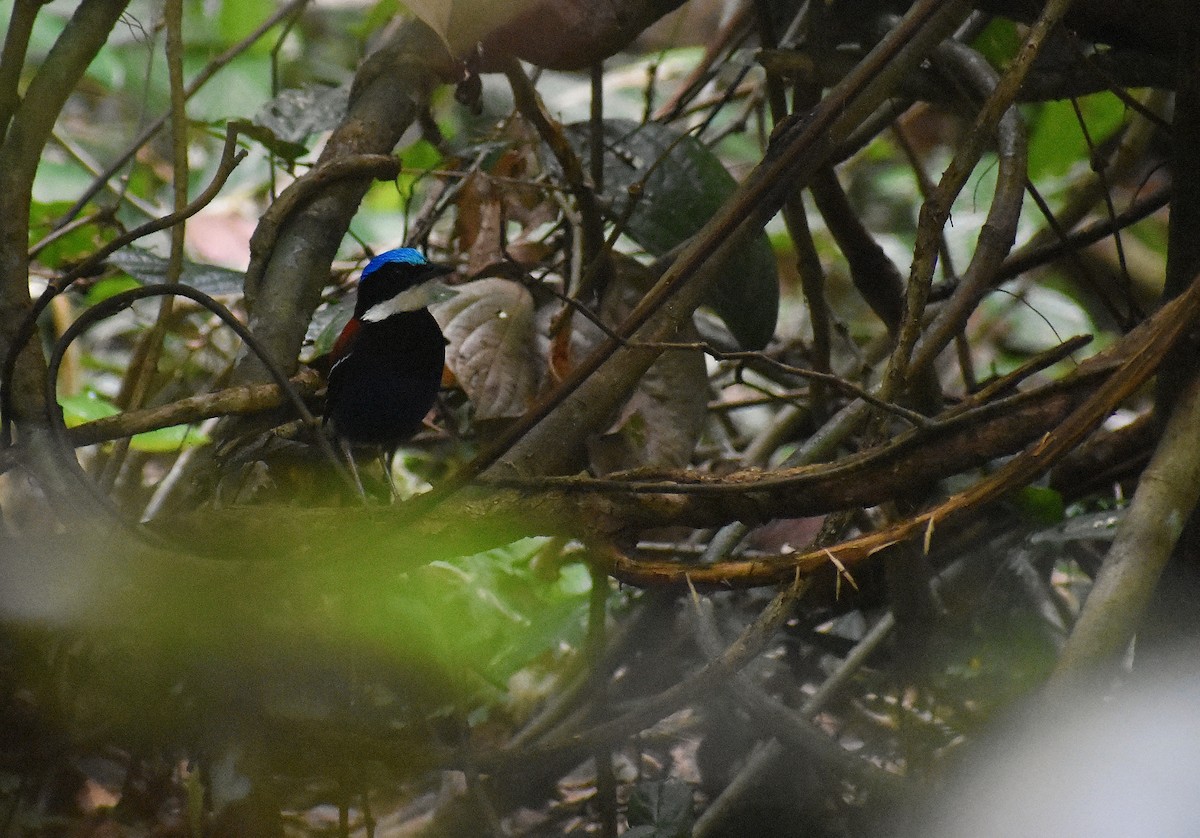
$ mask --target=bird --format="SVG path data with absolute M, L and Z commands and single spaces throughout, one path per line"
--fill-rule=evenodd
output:
M 418 251 L 407 246 L 383 252 L 371 259 L 361 273 L 353 314 L 340 333 L 331 352 L 324 419 L 343 449 L 360 493 L 365 497 L 352 454 L 352 446 L 375 446 L 382 452 L 385 474 L 394 499 L 396 492 L 390 468 L 396 448 L 420 429 L 439 392 L 445 360 L 446 341 L 436 320 L 426 306 L 432 298 L 424 289 L 425 283 L 454 271 L 453 267 L 430 262 Z

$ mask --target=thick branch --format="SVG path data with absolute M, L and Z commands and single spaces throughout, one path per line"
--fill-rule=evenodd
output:
M 658 356 L 658 351 L 620 343 L 631 338 L 644 345 L 672 340 L 721 275 L 729 255 L 760 230 L 796 188 L 803 185 L 827 159 L 832 149 L 882 103 L 896 86 L 961 19 L 967 11 L 965 3 L 924 0 L 915 4 L 903 21 L 807 117 L 782 124 L 766 157 L 725 205 L 685 247 L 658 282 L 608 340 L 603 343 L 464 472 L 457 482 L 446 484 L 432 498 L 437 501 L 503 457 L 501 470 L 508 475 L 562 473 L 577 464 L 585 437 L 603 423 Z
M 20 103 L 18 88 L 28 46 L 37 14 L 44 4 L 44 0 L 16 0 L 13 7 L 0 59 L 0 141 L 4 138 L 8 124 Z
M 935 507 L 885 529 L 829 548 L 792 556 L 777 562 L 728 562 L 701 567 L 665 562 L 635 562 L 617 553 L 612 554 L 610 571 L 616 578 L 631 584 L 653 586 L 685 585 L 746 586 L 776 583 L 791 578 L 793 574 L 813 572 L 834 559 L 848 567 L 895 543 L 923 536 L 928 544 L 938 526 L 970 510 L 976 509 L 1031 481 L 1068 453 L 1155 372 L 1167 351 L 1200 316 L 1200 278 L 1181 296 L 1167 305 L 1122 342 L 1122 366 L 1058 426 L 989 477 Z
M 1126 649 L 1148 605 L 1157 582 L 1188 519 L 1200 498 L 1200 447 L 1195 444 L 1196 427 L 1200 426 L 1200 379 L 1193 377 L 1188 389 L 1179 397 L 1153 457 L 1143 472 L 1136 492 L 1059 662 L 1051 684 L 1053 689 L 1063 689 L 1084 680 L 1099 667 L 1113 664 Z
M 8 356 L 13 338 L 31 302 L 28 289 L 28 241 L 32 185 L 42 154 L 61 109 L 123 12 L 127 3 L 116 0 L 83 0 L 25 91 L 24 104 L 17 108 L 0 149 L 0 356 Z M 13 383 L 12 401 L 25 417 L 40 415 L 40 357 L 32 347 L 21 354 L 20 373 Z
M 252 259 L 247 273 L 246 294 L 250 310 L 250 327 L 277 364 L 290 373 L 295 371 L 306 328 L 328 278 L 328 270 L 362 198 L 372 182 L 372 172 L 339 179 L 292 210 L 286 218 L 265 220 L 251 241 Z M 416 116 L 447 58 L 444 46 L 425 25 L 415 21 L 401 28 L 390 42 L 365 61 L 353 84 L 349 113 L 330 138 L 317 163 L 315 174 L 345 158 L 390 154 Z M 235 373 L 238 384 L 262 380 L 266 374 L 255 356 L 245 355 Z

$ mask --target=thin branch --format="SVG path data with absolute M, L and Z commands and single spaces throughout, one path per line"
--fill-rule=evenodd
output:
M 935 61 L 987 98 L 935 190 L 933 197 L 922 205 L 905 300 L 904 318 L 881 385 L 881 396 L 896 399 L 913 376 L 928 368 L 937 352 L 961 329 L 961 323 L 978 302 L 978 268 L 990 264 L 992 247 L 1007 253 L 1015 237 L 1025 178 L 1026 136 L 1012 99 L 1048 31 L 1032 30 L 1022 51 L 1023 62 L 1014 62 L 1001 81 L 983 58 L 968 48 L 948 40 L 935 53 Z M 1000 160 L 995 197 L 979 238 L 976 254 L 950 302 L 945 306 L 922 340 L 924 351 L 918 360 L 913 357 L 922 328 L 942 234 L 952 206 L 992 137 L 996 138 Z M 1047 7 L 1044 17 L 1050 15 L 1053 4 Z M 1070 0 L 1058 0 L 1058 6 Z
M 1200 496 L 1200 447 L 1195 444 L 1196 427 L 1200 426 L 1200 379 L 1194 375 L 1186 391 L 1178 398 L 1151 461 L 1143 471 L 1137 489 L 1077 621 L 1048 686 L 1053 691 L 1062 692 L 1111 666 L 1128 646 L 1146 610 L 1162 572 Z
M 646 344 L 636 343 L 632 345 L 642 345 L 664 350 L 682 350 L 701 351 L 717 360 L 726 361 L 752 361 L 769 366 L 780 372 L 828 384 L 883 411 L 897 416 L 915 427 L 928 428 L 934 424 L 930 418 L 918 412 L 876 397 L 867 390 L 835 374 L 798 367 L 783 362 L 762 351 L 739 351 L 727 352 L 718 350 L 705 343 L 687 343 L 665 342 Z
M 3 51 L 0 55 L 0 141 L 4 140 L 10 121 L 21 103 L 18 87 L 36 16 L 48 0 L 15 0 L 4 42 Z
M 901 784 L 900 779 L 853 755 L 834 741 L 809 720 L 816 712 L 809 712 L 807 707 L 797 712 L 770 697 L 743 672 L 736 672 L 726 686 L 741 706 L 755 718 L 765 729 L 800 753 L 792 755 L 797 759 L 813 758 L 838 777 L 850 777 L 878 791 L 898 792 Z M 722 654 L 724 644 L 714 618 L 712 601 L 692 590 L 690 598 L 697 642 L 706 657 L 715 658 Z
M 276 382 L 256 385 L 237 386 L 205 394 L 188 397 L 161 406 L 128 411 L 84 423 L 70 428 L 68 433 L 73 446 L 86 446 L 172 426 L 194 424 L 209 418 L 233 415 L 249 415 L 273 410 L 284 404 L 286 395 Z M 289 380 L 303 399 L 315 395 L 323 384 L 313 370 L 306 370 Z
M 118 0 L 83 0 L 29 83 L 23 101 L 12 116 L 0 150 L 0 352 L 7 353 L 15 367 L 17 352 L 24 342 L 15 340 L 22 319 L 30 307 L 28 263 L 29 230 L 33 183 L 44 151 L 60 112 L 86 70 L 103 45 L 127 4 Z M 23 355 L 22 375 L 15 383 L 11 371 L 3 379 L 4 414 L 11 413 L 14 386 L 20 391 L 22 408 L 31 417 L 40 413 L 39 396 L 40 357 L 31 351 Z
M 61 411 L 57 407 L 56 392 L 59 366 L 70 344 L 96 321 L 109 317 L 127 308 L 139 299 L 170 295 L 189 298 L 215 314 L 241 338 L 250 350 L 258 355 L 303 422 L 314 430 L 318 445 L 349 488 L 355 488 L 355 482 L 344 464 L 334 451 L 329 440 L 320 430 L 320 423 L 311 413 L 284 373 L 271 360 L 257 339 L 226 307 L 202 292 L 179 283 L 143 286 L 113 296 L 83 312 L 56 343 L 48 361 L 44 389 L 45 404 L 54 406 L 47 410 L 46 420 L 54 443 L 63 461 L 85 489 L 118 520 L 125 521 L 124 517 L 111 501 L 83 471 L 76 457 Z
M 656 284 L 615 331 L 624 339 L 670 340 L 721 275 L 726 258 L 773 216 L 793 189 L 805 182 L 831 149 L 883 101 L 908 70 L 922 61 L 929 50 L 957 25 L 968 9 L 962 0 L 920 0 L 865 60 L 806 117 L 782 125 L 767 156 L 723 207 L 685 247 Z M 510 470 L 515 463 L 531 463 L 543 473 L 569 468 L 578 455 L 579 430 L 596 424 L 653 362 L 657 354 L 631 346 L 615 359 L 620 343 L 609 338 L 581 361 L 559 385 L 536 403 L 466 467 L 409 506 L 415 516 L 454 493 L 502 458 Z M 555 422 L 541 423 L 554 410 Z
M 182 0 L 167 0 L 164 7 L 165 41 L 171 103 L 172 176 L 173 212 L 177 214 L 186 209 L 189 178 L 187 124 L 183 83 L 183 17 Z M 160 301 L 154 324 L 139 336 L 115 402 L 122 409 L 139 408 L 144 405 L 161 357 L 163 344 L 174 305 L 173 296 L 164 296 Z M 166 279 L 168 283 L 177 283 L 182 272 L 186 227 L 184 221 L 170 227 L 170 246 Z M 102 470 L 101 480 L 106 483 L 115 482 L 128 453 L 129 440 L 121 439 L 112 447 Z
M 201 89 L 221 70 L 250 48 L 280 21 L 297 14 L 308 4 L 309 0 L 290 0 L 271 15 L 243 39 L 230 47 L 207 64 L 184 90 L 184 100 L 190 99 Z M 130 160 L 165 127 L 170 118 L 170 110 L 147 125 L 129 145 L 93 182 L 55 224 L 55 228 L 65 225 L 75 218 L 83 209 Z
M 1062 239 L 1020 248 L 1007 257 L 994 279 L 997 283 L 1020 275 L 1037 267 L 1051 263 L 1065 254 L 1098 242 L 1112 235 L 1115 231 L 1127 228 L 1159 211 L 1171 202 L 1174 192 L 1170 183 L 1157 187 L 1148 194 L 1133 202 L 1127 209 L 1113 217 L 1106 217 L 1068 234 Z
M 522 116 L 532 125 L 551 151 L 562 169 L 564 177 L 573 196 L 580 214 L 583 249 L 583 264 L 590 267 L 597 258 L 604 258 L 603 216 L 592 185 L 586 182 L 582 164 L 568 140 L 561 125 L 550 118 L 539 96 L 515 57 L 507 56 L 503 69 L 512 89 L 515 103 Z M 606 278 L 603 270 L 596 280 L 602 287 Z M 593 149 L 593 154 L 603 155 L 603 149 Z
M 778 565 L 765 566 L 752 562 L 729 562 L 703 567 L 665 562 L 645 563 L 634 561 L 613 550 L 609 572 L 623 582 L 638 585 L 663 586 L 753 586 L 774 583 L 814 571 L 834 558 L 847 568 L 898 542 L 923 536 L 927 549 L 937 527 L 968 511 L 989 503 L 1038 476 L 1070 451 L 1155 372 L 1167 352 L 1200 315 L 1200 276 L 1183 292 L 1122 341 L 1127 351 L 1122 366 L 1048 435 L 1006 463 L 992 475 L 934 507 L 888 527 L 825 550 L 806 552 Z
M 781 591 L 724 651 L 686 679 L 654 696 L 638 703 L 621 716 L 602 723 L 586 731 L 565 734 L 525 752 L 524 756 L 530 759 L 545 758 L 562 750 L 593 749 L 601 745 L 619 742 L 701 697 L 727 680 L 759 654 L 790 615 L 798 598 L 808 589 L 808 584 L 797 578 Z M 503 751 L 488 760 L 480 759 L 482 766 L 512 754 Z
M 116 238 L 51 283 L 31 308 L 18 328 L 11 344 L 0 375 L 0 448 L 11 445 L 13 413 L 12 383 L 18 355 L 33 336 L 38 318 L 53 298 L 63 291 L 78 278 L 89 275 L 107 257 L 138 239 L 167 228 L 193 215 L 214 199 L 236 166 L 246 155 L 246 151 L 239 151 L 236 146 L 237 132 L 233 126 L 228 126 L 222 156 L 212 181 L 196 199 L 181 211 L 149 222 Z

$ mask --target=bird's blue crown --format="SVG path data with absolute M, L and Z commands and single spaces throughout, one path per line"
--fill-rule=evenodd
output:
M 402 247 L 384 252 L 371 259 L 361 273 L 363 279 L 387 264 L 403 264 L 419 266 L 429 264 L 424 256 L 418 251 L 412 248 Z

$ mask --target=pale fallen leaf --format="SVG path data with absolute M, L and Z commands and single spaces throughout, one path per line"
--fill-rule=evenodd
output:
M 512 281 L 499 278 L 484 278 L 453 287 L 458 294 L 450 300 L 430 307 L 448 341 L 447 364 L 474 405 L 476 420 L 482 420 L 520 416 L 535 396 L 540 376 L 535 347 L 533 298 L 524 287 Z
M 464 55 L 493 30 L 513 19 L 535 4 L 539 0 L 508 0 L 500 4 L 486 0 L 405 0 L 405 4 L 413 14 L 428 25 L 446 44 L 452 55 L 458 57 Z

